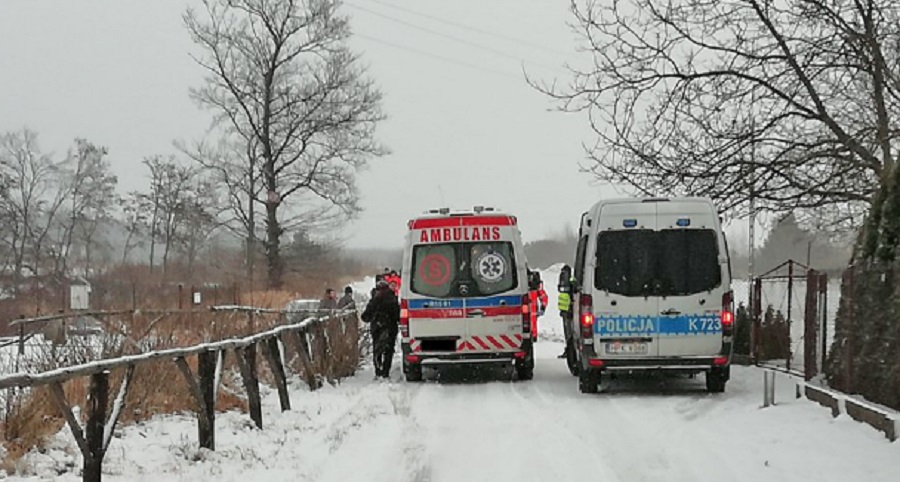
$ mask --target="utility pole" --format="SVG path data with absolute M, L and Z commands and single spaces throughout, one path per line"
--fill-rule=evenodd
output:
M 754 313 L 754 307 L 757 306 L 754 297 L 760 293 L 755 293 L 754 285 L 755 237 L 756 208 L 755 203 L 755 94 L 755 90 L 751 90 L 750 122 L 751 132 L 749 182 L 749 232 L 748 281 L 748 313 L 750 313 L 751 324 L 759 314 Z M 751 350 L 751 357 L 755 351 L 754 348 L 759 341 L 754 339 L 754 330 L 751 328 L 751 338 L 750 342 Z

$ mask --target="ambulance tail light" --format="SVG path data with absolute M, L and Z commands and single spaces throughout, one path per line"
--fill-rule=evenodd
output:
M 722 302 L 721 321 L 723 333 L 724 336 L 730 336 L 733 334 L 734 322 L 734 307 L 733 292 L 729 291 L 723 294 Z
M 400 330 L 402 338 L 409 338 L 409 316 L 408 301 L 404 299 L 400 303 Z
M 530 296 L 526 294 L 522 296 L 521 312 L 522 330 L 523 333 L 530 333 L 531 331 L 530 300 Z
M 589 339 L 593 337 L 594 319 L 592 301 L 591 295 L 581 294 L 579 297 L 579 304 L 580 322 L 582 339 Z

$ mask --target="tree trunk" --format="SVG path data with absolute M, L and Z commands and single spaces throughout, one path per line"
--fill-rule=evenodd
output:
M 280 254 L 280 238 L 282 230 L 277 218 L 277 211 L 278 203 L 269 201 L 266 205 L 266 225 L 267 231 L 266 252 L 268 268 L 268 287 L 271 289 L 276 289 L 281 287 L 283 282 L 283 261 Z
M 245 260 L 247 272 L 247 278 L 252 286 L 254 275 L 255 253 L 256 246 L 255 245 L 255 211 L 254 200 L 255 186 L 254 167 L 252 158 L 248 155 L 249 161 L 248 171 L 249 173 L 248 208 L 248 225 L 246 245 L 246 256 Z
M 133 232 L 129 231 L 124 244 L 123 250 L 122 265 L 125 265 L 127 261 L 127 257 L 129 252 L 131 248 L 130 246 L 131 240 L 133 236 Z
M 157 197 L 154 197 L 154 204 L 153 213 L 151 218 L 150 229 L 150 272 L 153 273 L 154 263 L 157 225 L 158 221 L 159 201 Z

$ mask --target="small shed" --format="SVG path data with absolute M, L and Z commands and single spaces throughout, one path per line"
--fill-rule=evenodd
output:
M 69 280 L 69 293 L 70 297 L 69 306 L 70 310 L 88 310 L 90 307 L 90 300 L 91 286 L 89 282 L 83 278 L 79 277 Z

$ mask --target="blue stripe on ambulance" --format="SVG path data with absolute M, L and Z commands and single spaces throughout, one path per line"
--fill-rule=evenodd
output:
M 719 314 L 696 314 L 694 315 L 660 316 L 626 315 L 599 315 L 595 318 L 594 331 L 596 335 L 603 337 L 640 337 L 657 335 L 664 336 L 707 335 L 722 334 L 721 320 Z
M 409 309 L 421 309 L 452 308 L 463 308 L 464 304 L 468 308 L 480 308 L 502 306 L 520 306 L 522 302 L 522 296 L 518 295 L 502 295 L 500 296 L 460 299 L 462 298 L 440 299 L 412 299 L 408 300 L 408 305 Z

